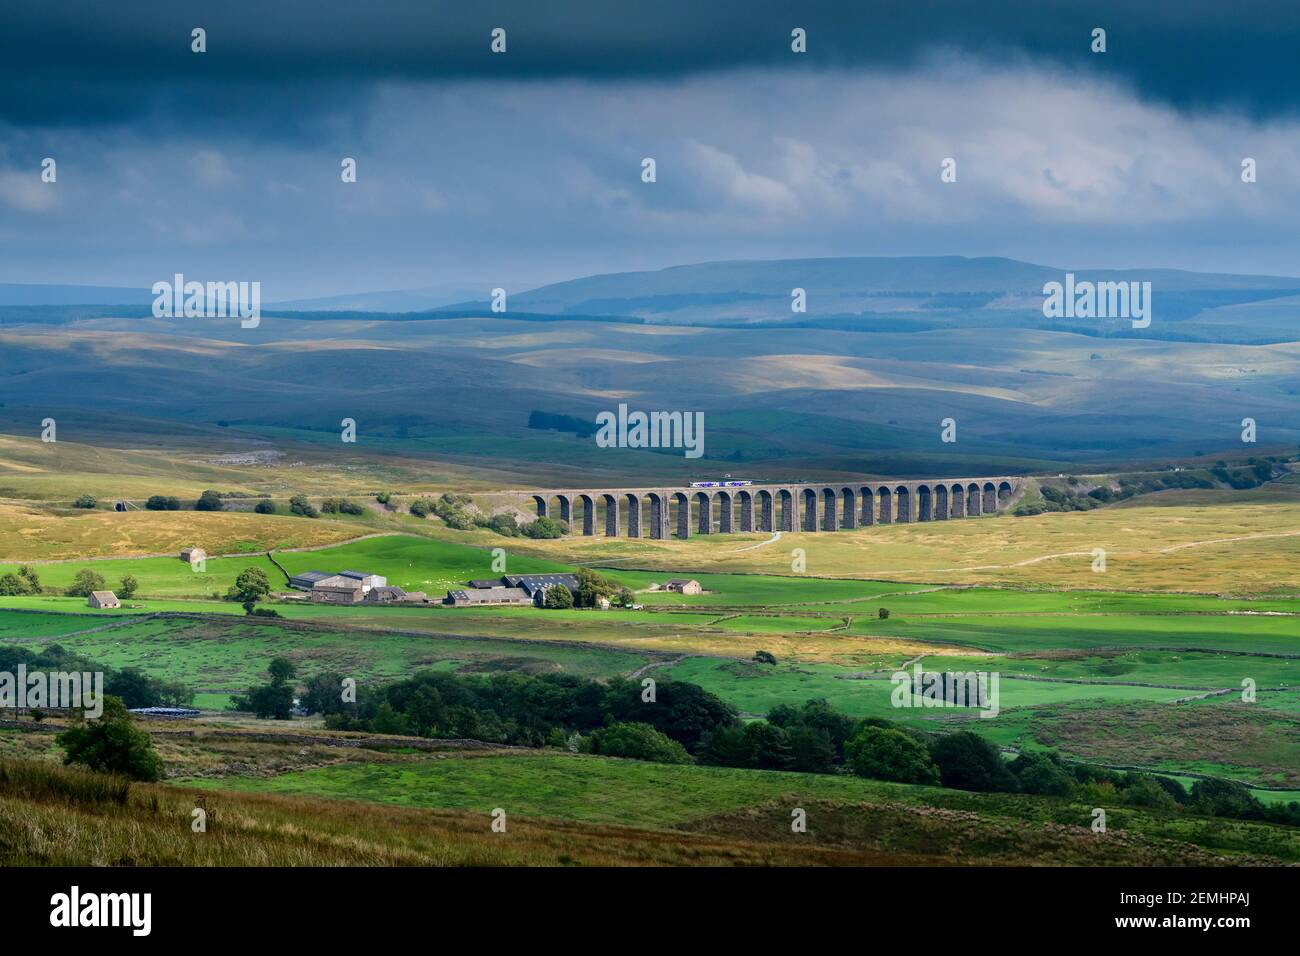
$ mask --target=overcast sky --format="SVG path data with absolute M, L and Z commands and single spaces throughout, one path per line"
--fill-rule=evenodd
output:
M 260 2 L 88 4 L 67 0 L 7 0 L 0 46 L 0 281 L 148 286 L 179 271 L 202 280 L 261 280 L 266 300 L 459 283 L 524 286 L 589 274 L 714 259 L 857 255 L 1004 255 L 1061 267 L 1163 267 L 1300 275 L 1297 211 L 1300 207 L 1300 4 L 1182 1 L 1134 13 L 1127 3 L 993 2 L 820 3 L 588 2 Z M 790 52 L 792 28 L 808 29 L 808 54 Z M 507 29 L 507 53 L 489 52 L 491 28 Z M 190 30 L 206 28 L 208 52 L 190 53 Z M 342 158 L 357 159 L 358 183 L 340 182 Z M 58 183 L 41 183 L 42 158 L 57 159 Z M 1107 53 L 1090 52 L 1092 28 L 1107 29 Z M 640 182 L 642 158 L 656 159 L 658 182 Z M 1257 160 L 1258 183 L 1241 182 L 1242 158 Z M 940 163 L 955 158 L 957 183 L 940 182 Z

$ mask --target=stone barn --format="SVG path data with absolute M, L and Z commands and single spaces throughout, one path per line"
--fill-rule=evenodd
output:
M 697 595 L 703 593 L 702 587 L 698 581 L 693 579 L 671 579 L 666 586 L 666 590 L 687 595 Z

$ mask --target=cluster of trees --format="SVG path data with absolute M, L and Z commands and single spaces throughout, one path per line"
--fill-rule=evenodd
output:
M 83 672 L 104 673 L 104 693 L 119 698 L 127 707 L 186 706 L 193 700 L 193 691 L 183 684 L 155 678 L 134 667 L 115 669 L 72 653 L 56 642 L 39 651 L 18 647 L 0 646 L 0 670 L 15 674 L 19 665 L 24 665 L 28 671 Z
M 420 498 L 413 501 L 408 508 L 412 515 L 423 519 L 433 515 L 441 519 L 449 527 L 456 530 L 469 530 L 475 528 L 483 528 L 507 537 L 525 536 L 536 539 L 558 538 L 568 533 L 568 524 L 545 517 L 521 524 L 513 514 L 501 513 L 490 515 L 471 512 L 468 507 L 472 500 L 470 496 L 445 493 L 437 498 Z M 386 493 L 375 497 L 385 505 L 392 498 Z
M 1009 762 L 989 740 L 968 731 L 933 736 L 877 717 L 856 721 L 834 711 L 823 699 L 795 707 L 785 704 L 771 710 L 766 720 L 718 728 L 702 742 L 698 762 L 725 766 L 818 773 L 848 773 L 879 780 L 940 786 L 970 791 L 1018 793 L 1063 797 L 1096 806 L 1128 805 L 1168 812 L 1184 812 L 1300 825 L 1300 803 L 1262 805 L 1244 784 L 1219 780 L 1197 780 L 1189 790 L 1174 778 L 1137 771 L 1118 771 L 1064 760 L 1054 752 L 1023 752 Z
M 291 497 L 289 503 L 289 508 L 291 513 L 298 516 L 310 518 L 316 518 L 320 515 L 318 511 L 310 502 L 306 496 L 299 494 Z
M 328 497 L 322 501 L 319 509 L 321 513 L 357 515 L 365 514 L 365 508 L 360 504 L 345 498 Z
M 287 720 L 293 715 L 296 669 L 292 662 L 282 657 L 275 657 L 267 667 L 268 683 L 251 687 L 245 695 L 235 697 L 232 702 L 232 709 L 242 711 L 252 711 L 258 718 Z
M 38 574 L 33 568 L 24 565 L 19 567 L 17 573 L 10 572 L 0 575 L 0 596 L 14 596 L 40 594 L 43 589 Z
M 542 607 L 548 609 L 592 608 L 597 606 L 602 598 L 608 599 L 612 605 L 628 607 L 634 603 L 635 595 L 628 587 L 620 585 L 597 572 L 587 568 L 579 568 L 576 573 L 578 581 L 576 589 L 571 591 L 566 585 L 557 585 L 547 588 L 544 594 Z
M 1067 797 L 1096 805 L 1124 804 L 1171 812 L 1188 812 L 1205 815 L 1300 825 L 1300 802 L 1266 805 L 1260 802 L 1244 784 L 1220 779 L 1196 780 L 1189 790 L 1174 778 L 1137 771 L 1117 771 L 1063 760 L 1053 752 L 1021 753 L 1006 765 L 1020 792 Z
M 146 500 L 146 509 L 158 511 L 175 511 L 180 510 L 181 506 L 179 499 L 173 496 L 153 495 Z
M 107 589 L 105 577 L 86 567 L 76 573 L 71 584 L 65 591 L 66 595 L 76 597 L 87 597 L 94 591 Z M 132 598 L 140 585 L 134 575 L 126 574 L 120 580 L 115 592 L 119 598 Z M 27 593 L 39 593 L 39 582 L 33 572 L 28 580 L 36 590 Z M 4 578 L 0 578 L 1 586 Z
M 1235 489 L 1251 489 L 1271 479 L 1274 465 L 1285 460 L 1274 456 L 1265 458 L 1248 458 L 1245 466 L 1230 467 L 1225 461 L 1218 461 L 1212 468 L 1191 468 L 1120 476 L 1116 482 L 1118 489 L 1103 484 L 1082 494 L 1074 487 L 1081 483 L 1075 475 L 1067 478 L 1068 487 L 1064 489 L 1047 486 L 1041 487 L 1042 501 L 1023 501 L 1012 512 L 1017 515 L 1033 515 L 1045 512 L 1084 511 L 1112 502 L 1126 500 L 1135 496 L 1176 489 L 1209 489 L 1227 485 Z
M 416 517 L 425 518 L 432 514 L 442 519 L 447 526 L 457 530 L 469 530 L 475 526 L 475 520 L 466 507 L 471 501 L 470 496 L 445 493 L 436 499 L 426 498 L 418 499 L 412 502 L 409 509 L 410 513 Z
M 93 509 L 97 507 L 97 500 L 96 496 L 89 494 L 83 494 L 73 501 L 73 507 L 81 509 Z
M 1251 458 L 1248 462 L 1249 467 L 1230 469 L 1221 461 L 1210 471 L 1218 480 L 1228 484 L 1235 489 L 1246 489 L 1255 487 L 1269 480 L 1272 475 L 1272 465 L 1270 461 L 1262 461 Z
M 224 509 L 224 503 L 221 494 L 214 490 L 204 490 L 195 504 L 195 511 L 220 511 Z
M 513 514 L 506 513 L 501 513 L 488 516 L 480 514 L 473 517 L 473 522 L 476 527 L 484 528 L 508 537 L 516 537 L 522 534 L 519 523 Z
M 522 535 L 535 539 L 557 539 L 569 533 L 569 527 L 567 522 L 550 518 L 542 515 L 533 521 L 520 526 L 519 530 Z
M 529 675 L 514 673 L 483 676 L 423 672 L 411 678 L 358 695 L 356 703 L 344 703 L 341 698 L 342 676 L 330 673 L 319 679 L 320 695 L 311 691 L 300 701 L 306 710 L 324 713 L 327 726 L 336 729 L 412 735 L 435 738 L 468 738 L 527 746 L 561 746 L 609 754 L 631 747 L 633 737 L 645 744 L 659 740 L 640 730 L 622 730 L 585 742 L 585 738 L 620 724 L 644 724 L 693 755 L 705 736 L 721 726 L 731 726 L 739 720 L 735 708 L 698 686 L 677 680 L 658 683 L 653 702 L 642 700 L 643 686 L 621 678 L 604 683 L 568 674 Z M 653 749 L 665 753 L 677 750 L 659 741 Z

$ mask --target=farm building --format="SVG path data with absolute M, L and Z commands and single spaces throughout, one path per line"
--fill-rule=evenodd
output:
M 316 581 L 311 588 L 310 597 L 313 602 L 348 604 L 359 603 L 365 598 L 365 591 L 360 581 L 340 575 L 332 575 Z
M 180 550 L 180 560 L 184 561 L 192 565 L 205 561 L 207 556 L 204 549 L 195 547 L 191 547 Z
M 289 581 L 290 586 L 297 589 L 310 591 L 317 582 L 318 582 L 334 576 L 328 573 L 319 571 L 307 571 L 294 575 L 290 576 Z
M 94 591 L 87 598 L 88 607 L 104 609 L 115 608 L 120 608 L 121 604 L 114 592 L 108 591 Z
M 522 588 L 499 586 L 450 591 L 442 603 L 452 606 L 511 605 L 533 605 L 533 596 Z
M 424 592 L 405 592 L 401 587 L 384 585 L 373 587 L 364 595 L 364 601 L 368 603 L 422 603 L 426 601 L 426 596 Z
M 698 581 L 693 579 L 671 579 L 666 586 L 666 590 L 687 595 L 697 595 L 703 593 L 703 589 Z
M 345 570 L 338 573 L 338 576 L 359 582 L 363 590 L 367 592 L 373 587 L 381 587 L 387 585 L 387 580 L 385 576 L 370 573 L 351 570 Z
M 509 576 L 502 577 L 502 581 L 507 587 L 520 588 L 526 591 L 530 597 L 535 598 L 547 588 L 558 585 L 563 585 L 572 592 L 576 592 L 578 588 L 578 581 L 576 575 L 570 574 L 539 574 L 535 575 Z
M 500 578 L 471 580 L 469 589 L 450 591 L 442 603 L 453 606 L 461 606 L 495 604 L 541 604 L 546 588 L 562 585 L 575 593 L 578 587 L 577 576 L 570 574 L 538 574 L 534 575 L 505 575 Z

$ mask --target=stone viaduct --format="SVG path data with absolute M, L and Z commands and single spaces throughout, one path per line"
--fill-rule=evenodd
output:
M 973 517 L 999 511 L 1020 491 L 1020 477 L 994 477 L 892 482 L 757 484 L 742 487 L 620 488 L 593 490 L 554 489 L 503 493 L 524 508 L 531 499 L 539 516 L 559 517 L 588 537 L 595 535 L 603 515 L 604 536 L 618 537 L 625 523 L 627 537 L 687 538 L 693 533 L 832 531 L 874 525 Z

